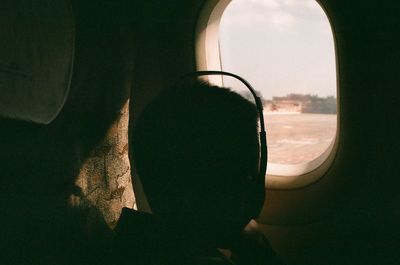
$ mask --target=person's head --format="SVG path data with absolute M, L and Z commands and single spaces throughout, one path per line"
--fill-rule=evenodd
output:
M 178 217 L 184 222 L 198 222 L 204 224 L 221 224 L 243 228 L 251 218 L 258 214 L 245 209 L 249 200 L 249 176 L 257 176 L 259 153 L 259 145 L 257 124 L 258 116 L 256 106 L 238 94 L 233 92 L 228 89 L 216 87 L 200 81 L 192 81 L 177 85 L 161 94 L 146 107 L 140 115 L 133 132 L 133 156 L 138 174 L 141 180 L 150 205 L 155 214 Z

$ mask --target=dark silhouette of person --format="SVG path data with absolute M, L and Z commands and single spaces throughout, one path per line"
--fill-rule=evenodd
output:
M 243 236 L 243 230 L 250 220 L 258 216 L 264 200 L 264 183 L 259 183 L 260 187 L 251 187 L 249 177 L 258 175 L 259 151 L 259 144 L 257 123 L 258 117 L 256 106 L 238 94 L 228 89 L 209 85 L 208 83 L 195 80 L 188 80 L 178 84 L 162 93 L 143 110 L 133 131 L 132 148 L 134 163 L 153 213 L 149 214 L 124 208 L 118 224 L 115 230 L 118 254 L 128 264 L 230 264 L 236 260 L 238 264 L 252 264 L 242 260 L 247 254 L 235 255 L 243 250 L 251 242 L 260 241 L 260 233 L 257 240 L 250 240 L 251 236 Z M 217 252 L 217 248 L 230 249 L 234 260 L 226 259 Z M 268 245 L 265 254 L 271 256 Z M 268 242 L 261 236 L 264 246 Z

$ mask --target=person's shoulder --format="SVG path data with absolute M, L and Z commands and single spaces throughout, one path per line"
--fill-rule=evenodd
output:
M 273 249 L 268 240 L 266 236 L 260 232 L 255 230 L 247 230 L 249 231 L 244 231 L 232 249 L 232 260 L 234 264 L 241 265 L 259 265 L 263 264 L 276 265 L 283 265 L 285 264 L 278 256 Z
M 152 215 L 147 213 L 124 207 L 121 212 L 121 214 L 117 224 L 114 230 L 117 235 L 125 234 L 126 233 L 130 234 L 133 233 L 137 233 L 143 230 L 142 226 L 148 226 L 151 222 L 152 224 Z

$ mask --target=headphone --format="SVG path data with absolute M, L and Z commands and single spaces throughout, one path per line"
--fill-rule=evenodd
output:
M 248 176 L 249 180 L 250 180 L 249 199 L 247 207 L 249 207 L 249 211 L 252 217 L 257 217 L 262 207 L 264 202 L 265 190 L 265 178 L 267 166 L 267 159 L 268 155 L 267 148 L 266 132 L 265 130 L 263 110 L 262 101 L 253 88 L 245 79 L 235 74 L 229 72 L 221 71 L 196 71 L 183 75 L 179 80 L 190 78 L 196 78 L 201 76 L 212 75 L 230 76 L 242 82 L 247 88 L 251 93 L 255 100 L 255 104 L 258 112 L 260 125 L 259 139 L 260 143 L 260 153 L 258 167 L 258 172 L 256 176 Z

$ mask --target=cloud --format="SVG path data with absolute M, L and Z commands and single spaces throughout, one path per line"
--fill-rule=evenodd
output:
M 240 28 L 248 27 L 250 28 L 259 25 L 267 26 L 271 30 L 276 29 L 274 30 L 283 31 L 292 26 L 296 21 L 296 17 L 292 13 L 285 9 L 281 0 L 239 0 L 235 1 L 232 1 L 225 11 L 225 14 L 230 14 L 222 17 L 224 25 Z
M 223 58 L 225 70 L 236 72 L 242 74 L 262 90 L 268 88 L 264 91 L 266 98 L 275 95 L 283 95 L 290 92 L 294 88 L 303 93 L 334 94 L 335 80 L 335 68 L 332 33 L 327 18 L 319 4 L 314 0 L 234 0 L 226 9 L 227 16 L 221 20 L 221 50 L 227 56 Z
M 231 2 L 225 11 L 230 13 L 234 19 L 238 20 L 240 19 L 243 23 L 247 23 L 251 21 L 262 21 L 265 23 L 272 23 L 280 28 L 289 26 L 298 20 L 317 21 L 325 20 L 323 10 L 315 0 L 236 0 Z
M 271 22 L 276 26 L 278 30 L 282 31 L 286 29 L 287 27 L 291 27 L 296 21 L 296 19 L 292 14 L 285 12 L 273 12 L 275 13 L 271 14 Z
M 280 6 L 279 1 L 277 0 L 251 0 L 251 3 L 258 3 L 264 6 L 264 7 L 273 8 L 279 8 Z

